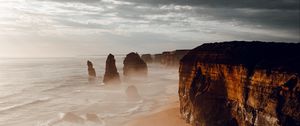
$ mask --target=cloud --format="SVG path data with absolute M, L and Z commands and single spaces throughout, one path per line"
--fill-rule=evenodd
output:
M 144 3 L 154 5 L 168 5 L 172 4 L 181 5 L 200 6 L 216 8 L 244 8 L 263 9 L 272 9 L 291 10 L 299 10 L 299 0 L 242 0 L 244 1 L 238 0 L 191 0 L 127 0 L 127 1 L 139 3 Z
M 231 40 L 253 40 L 276 41 L 289 41 L 300 42 L 300 23 L 299 0 L 253 0 L 249 1 L 231 0 L 219 0 L 215 1 L 207 0 L 29 0 L 2 0 L 0 4 L 0 22 L 0 41 L 5 42 L 12 41 L 7 37 L 22 38 L 14 41 L 28 40 L 33 41 L 46 41 L 40 38 L 47 38 L 52 41 L 60 41 L 58 42 L 80 40 L 89 41 L 89 45 L 101 41 L 129 48 L 134 50 L 137 46 L 129 47 L 129 45 L 136 45 L 140 44 L 149 46 L 155 48 L 150 44 L 154 42 L 160 45 L 160 49 L 172 47 L 176 48 L 183 47 L 192 47 L 196 46 L 201 42 L 209 42 Z M 77 49 L 84 46 L 77 41 L 74 45 Z M 105 48 L 113 45 L 101 43 Z M 58 39 L 59 37 L 64 39 Z

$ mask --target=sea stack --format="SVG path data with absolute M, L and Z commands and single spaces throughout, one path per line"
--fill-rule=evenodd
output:
M 87 63 L 88 69 L 88 73 L 89 77 L 96 77 L 96 73 L 94 67 L 93 69 L 93 65 L 92 62 L 88 60 Z
M 229 126 L 300 126 L 300 65 L 300 43 L 281 43 L 249 42 L 233 41 L 235 42 L 211 43 L 202 45 L 192 50 L 181 59 L 179 71 L 179 88 L 180 110 L 181 114 L 186 120 L 194 126 L 220 126 L 224 125 Z
M 129 86 L 126 90 L 126 94 L 128 98 L 128 100 L 140 100 L 141 98 L 141 97 L 138 92 L 137 88 L 133 85 Z
M 121 83 L 119 74 L 116 67 L 114 55 L 110 54 L 109 54 L 106 61 L 106 65 L 105 72 L 104 76 L 103 83 L 107 84 L 111 84 L 112 83 L 117 84 Z
M 138 53 L 130 52 L 132 53 L 127 54 L 124 60 L 123 65 L 124 63 L 123 72 L 124 76 L 147 76 L 147 74 L 148 70 L 147 65 L 141 58 Z

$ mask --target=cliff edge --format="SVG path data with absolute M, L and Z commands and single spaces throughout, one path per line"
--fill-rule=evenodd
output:
M 290 43 L 283 43 L 247 42 L 235 41 L 233 42 L 228 42 L 204 44 L 192 50 L 183 57 L 180 62 L 179 75 L 179 86 L 180 110 L 181 114 L 185 120 L 195 126 L 248 126 L 261 126 L 278 125 L 287 126 L 300 125 L 300 44 Z

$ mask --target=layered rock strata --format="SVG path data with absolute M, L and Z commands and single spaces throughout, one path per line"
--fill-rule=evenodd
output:
M 187 55 L 183 57 L 180 63 L 179 74 L 179 86 L 180 110 L 181 114 L 186 120 L 194 126 L 285 126 L 291 126 L 300 125 L 300 56 L 300 44 L 249 42 L 239 42 L 231 42 L 204 44 L 190 51 Z

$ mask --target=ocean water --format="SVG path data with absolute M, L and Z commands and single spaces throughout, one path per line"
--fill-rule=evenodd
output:
M 138 115 L 144 113 L 148 113 L 155 109 L 168 103 L 172 97 L 177 96 L 178 76 L 178 69 L 169 69 L 157 64 L 148 64 L 149 73 L 147 78 L 138 79 L 134 81 L 126 81 L 122 74 L 123 60 L 123 56 L 116 57 L 117 67 L 121 76 L 122 84 L 118 85 L 104 85 L 102 81 L 105 68 L 105 61 L 106 57 L 97 57 L 53 58 L 23 58 L 18 59 L 10 58 L 4 58 L 0 59 L 0 126 L 121 126 Z M 86 60 L 91 60 L 94 64 L 97 74 L 97 80 L 93 83 L 89 82 L 87 72 Z M 125 91 L 129 85 L 134 85 L 143 99 L 134 101 L 128 99 Z

